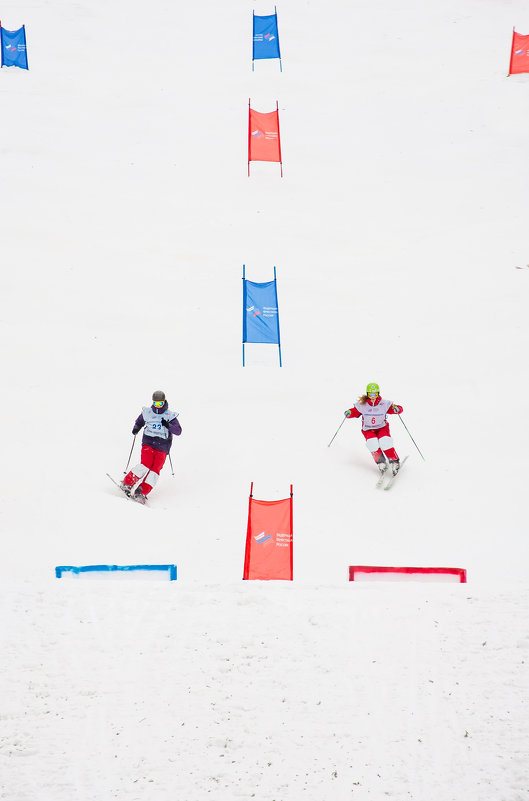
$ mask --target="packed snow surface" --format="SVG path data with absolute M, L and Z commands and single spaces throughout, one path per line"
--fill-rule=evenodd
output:
M 382 801 L 529 801 L 529 599 L 526 483 L 528 370 L 529 75 L 506 76 L 513 28 L 529 34 L 528 0 L 448 0 L 442 3 L 295 0 L 277 5 L 283 72 L 276 61 L 251 63 L 251 14 L 273 14 L 273 4 L 244 2 L 150 3 L 133 0 L 5 0 L 0 19 L 8 31 L 26 24 L 29 70 L 0 69 L 2 440 L 0 605 L 0 798 L 10 801 L 234 801 Z M 131 425 L 156 388 L 164 390 L 184 430 L 147 507 L 126 501 L 104 473 L 121 478 L 132 446 Z M 294 487 L 294 582 L 241 582 L 250 482 L 258 499 L 285 498 Z M 368 381 L 378 381 L 384 396 L 404 406 L 403 419 L 389 418 L 396 449 L 409 460 L 390 493 L 375 491 L 376 471 L 356 421 L 347 419 L 331 446 L 327 444 Z M 277 268 L 283 368 L 274 346 L 248 346 L 242 369 L 242 264 L 250 281 L 269 281 Z M 463 567 L 469 584 L 347 582 L 351 564 Z M 55 565 L 177 563 L 177 582 L 55 579 Z M 258 112 L 279 108 L 284 178 L 277 164 L 254 163 L 247 178 L 248 98 Z
M 460 799 L 524 801 L 528 786 L 527 672 L 529 661 L 526 590 L 473 592 L 468 585 L 318 585 L 248 583 L 188 586 L 184 583 L 83 583 L 64 580 L 35 590 L 31 582 L 8 583 L 0 637 L 4 684 L 0 730 L 0 757 L 3 797 L 13 799 L 208 799 L 429 799 L 455 801 Z

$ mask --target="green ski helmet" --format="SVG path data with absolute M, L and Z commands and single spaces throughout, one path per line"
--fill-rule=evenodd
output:
M 372 382 L 367 384 L 366 393 L 368 395 L 371 393 L 375 393 L 380 394 L 380 389 L 378 384 L 374 382 Z

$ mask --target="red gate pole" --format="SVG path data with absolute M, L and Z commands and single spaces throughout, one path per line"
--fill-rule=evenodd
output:
M 251 104 L 251 98 L 249 98 L 249 113 L 248 136 L 248 177 L 250 177 L 250 165 L 251 145 L 251 107 L 250 102 Z
M 508 77 L 512 74 L 511 69 L 512 71 L 512 66 L 514 50 L 514 49 L 515 27 L 513 25 L 513 33 L 511 51 L 509 70 L 507 77 Z
M 245 550 L 245 557 L 243 571 L 243 580 L 247 579 L 249 566 L 250 553 L 251 531 L 251 506 L 253 494 L 253 482 L 252 480 L 250 490 L 248 511 L 248 515 L 247 536 Z
M 283 176 L 282 162 L 281 149 L 281 143 L 280 134 L 279 119 L 278 106 L 278 102 L 276 99 L 276 109 L 277 119 L 278 141 L 279 150 L 280 170 L 280 174 L 282 178 Z
M 293 485 L 290 485 L 290 531 L 291 537 L 290 560 L 290 577 L 293 581 Z

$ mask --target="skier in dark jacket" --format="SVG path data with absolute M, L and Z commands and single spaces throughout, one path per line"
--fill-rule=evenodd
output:
M 144 500 L 156 484 L 172 444 L 173 435 L 178 436 L 182 433 L 182 429 L 178 421 L 176 413 L 169 409 L 164 391 L 154 391 L 152 398 L 152 406 L 143 408 L 141 413 L 135 421 L 132 432 L 135 436 L 144 426 L 145 428 L 142 440 L 141 461 L 126 475 L 122 483 L 122 488 L 129 494 L 133 492 L 133 488 L 141 481 L 134 494 L 135 499 Z

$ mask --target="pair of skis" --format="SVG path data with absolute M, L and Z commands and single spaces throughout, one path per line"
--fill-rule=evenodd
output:
M 146 500 L 145 496 L 136 496 L 133 492 L 133 487 L 130 488 L 131 492 L 127 492 L 122 485 L 115 480 L 110 474 L 106 473 L 106 474 L 110 479 L 123 493 L 127 498 L 138 503 L 145 505 L 146 504 Z
M 378 489 L 382 489 L 387 492 L 393 485 L 400 473 L 404 464 L 409 456 L 405 456 L 400 463 L 400 467 L 396 474 L 390 474 L 389 480 L 384 486 L 384 481 L 388 472 L 388 469 L 382 472 L 379 477 L 375 486 Z

